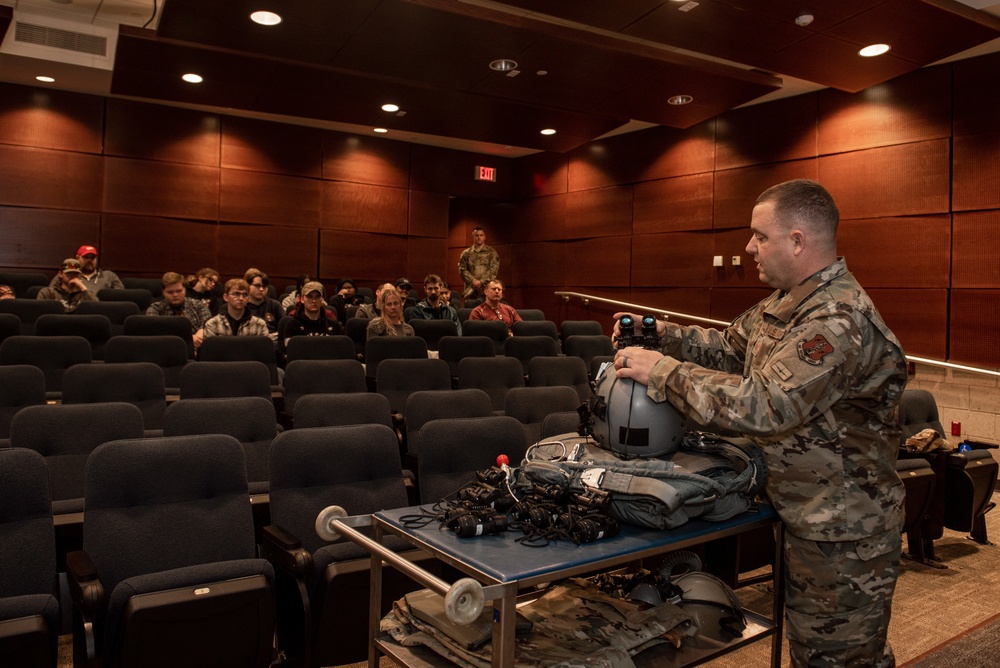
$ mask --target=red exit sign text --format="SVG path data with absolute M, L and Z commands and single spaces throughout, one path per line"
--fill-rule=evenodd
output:
M 495 182 L 496 180 L 496 167 L 480 166 L 475 166 L 475 180 Z

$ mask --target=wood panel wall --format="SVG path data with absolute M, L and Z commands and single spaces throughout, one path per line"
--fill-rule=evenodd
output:
M 240 275 L 253 265 L 268 273 L 279 290 L 304 272 L 330 283 L 349 276 L 370 287 L 405 276 L 419 282 L 428 273 L 447 275 L 454 264 L 449 247 L 449 201 L 455 196 L 504 201 L 511 199 L 513 173 L 512 160 L 218 114 L 12 85 L 0 85 L 0 268 L 50 273 L 82 243 L 98 246 L 101 265 L 126 276 L 158 277 L 168 270 L 189 274 L 206 265 L 219 270 L 224 278 Z M 497 166 L 497 183 L 474 182 L 474 165 Z
M 610 308 L 564 301 L 551 294 L 560 288 L 728 321 L 769 292 L 758 280 L 745 251 L 751 209 L 758 194 L 775 183 L 801 177 L 820 180 L 836 198 L 842 215 L 838 248 L 910 354 L 1000 367 L 1000 348 L 981 344 L 1000 337 L 1000 119 L 1000 54 L 920 70 L 855 94 L 828 90 L 735 110 L 685 131 L 657 128 L 595 141 L 564 156 L 541 154 L 515 160 L 514 206 L 498 219 L 494 206 L 468 201 L 453 211 L 449 250 L 456 259 L 473 225 L 484 224 L 493 236 L 507 228 L 514 282 L 508 293 L 515 306 L 523 301 L 544 309 L 551 319 L 597 317 L 610 325 Z M 717 254 L 725 259 L 722 268 L 711 264 Z

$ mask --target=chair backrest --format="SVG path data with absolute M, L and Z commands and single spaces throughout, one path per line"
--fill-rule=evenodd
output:
M 523 320 L 530 321 L 541 321 L 546 319 L 544 312 L 540 309 L 517 309 L 517 313 Z
M 514 388 L 509 390 L 505 398 L 504 411 L 505 415 L 515 418 L 523 425 L 526 442 L 530 444 L 536 443 L 540 438 L 542 423 L 547 415 L 558 412 L 575 411 L 581 402 L 577 393 L 572 387 L 556 386 L 552 387 L 534 387 Z
M 125 402 L 136 406 L 142 413 L 146 430 L 162 430 L 166 399 L 163 369 L 155 364 L 147 362 L 76 365 L 66 370 L 63 380 L 62 399 L 63 404 L 85 404 L 113 402 Z
M 419 337 L 395 336 L 381 336 L 368 339 L 365 345 L 365 357 L 366 377 L 377 378 L 377 369 L 381 362 L 388 359 L 427 359 L 427 343 Z
M 506 454 L 511 462 L 518 462 L 523 459 L 526 449 L 523 429 L 516 419 L 505 416 L 484 417 L 460 418 L 433 420 L 426 423 L 421 430 L 421 451 L 418 460 L 418 481 L 421 503 L 433 503 L 444 498 L 453 498 L 456 491 L 466 484 L 475 481 L 475 472 L 496 465 L 496 456 Z
M 368 287 L 356 287 L 356 291 L 357 295 L 365 299 L 366 303 L 374 303 L 375 297 L 373 289 Z
M 407 399 L 413 392 L 421 390 L 450 390 L 452 386 L 450 372 L 447 363 L 439 359 L 406 359 L 393 358 L 382 361 L 378 368 L 376 379 L 377 391 L 388 399 L 392 411 L 402 413 L 405 409 Z
M 564 353 L 568 356 L 581 357 L 590 372 L 591 362 L 596 356 L 613 356 L 615 351 L 614 345 L 610 337 L 602 334 L 594 335 L 586 335 L 574 334 L 565 338 L 563 344 Z
M 41 405 L 46 403 L 45 376 L 39 368 L 29 365 L 0 366 L 0 439 L 8 439 L 10 432 L 10 425 L 14 415 L 26 406 Z
M 191 323 L 187 318 L 175 316 L 157 316 L 138 315 L 126 317 L 123 327 L 123 334 L 133 336 L 161 336 L 170 335 L 179 337 L 184 341 L 189 359 L 194 359 L 194 351 L 192 338 Z
M 547 336 L 552 338 L 558 342 L 561 342 L 556 324 L 552 321 L 546 320 L 521 320 L 513 324 L 512 329 L 514 336 Z
M 367 327 L 370 322 L 368 318 L 348 317 L 344 324 L 345 330 L 345 334 L 353 341 L 355 348 L 355 355 L 360 359 L 364 359 L 367 336 Z
M 271 395 L 271 385 L 268 369 L 263 363 L 256 361 L 210 362 L 200 361 L 186 365 L 180 370 L 180 399 L 195 398 L 211 398 L 257 396 L 270 399 Z
M 92 359 L 99 360 L 103 359 L 104 344 L 112 337 L 110 318 L 100 314 L 82 315 L 74 314 L 48 314 L 40 316 L 35 323 L 35 336 L 80 336 L 86 339 L 90 344 L 92 353 Z
M 56 546 L 46 461 L 38 452 L 22 448 L 0 449 L 0 598 L 45 594 L 53 598 L 57 590 L 56 573 Z M 58 632 L 58 613 L 50 627 Z
M 43 300 L 19 298 L 0 300 L 0 313 L 9 313 L 17 316 L 21 324 L 21 333 L 25 335 L 34 334 L 34 325 L 38 317 L 48 314 L 65 314 L 65 310 L 62 304 L 56 300 Z
M 407 322 L 413 327 L 416 336 L 422 338 L 426 343 L 429 350 L 439 350 L 439 341 L 446 336 L 458 336 L 457 324 L 451 320 L 433 320 L 416 318 Z
M 581 421 L 580 414 L 576 411 L 561 411 L 546 415 L 542 421 L 539 436 L 540 440 L 544 440 L 559 435 L 569 433 L 577 433 Z
M 348 335 L 335 335 L 333 336 L 298 336 L 288 339 L 285 345 L 286 359 L 289 363 L 298 360 L 357 360 L 355 348 L 353 340 Z
M 123 438 L 141 438 L 143 434 L 143 418 L 138 408 L 131 404 L 118 402 L 98 404 L 50 404 L 26 407 L 15 415 L 11 424 L 11 447 L 32 449 L 46 457 L 54 514 L 81 512 L 83 508 L 85 466 L 92 451 L 102 443 Z
M 198 435 L 111 441 L 99 446 L 91 454 L 86 466 L 83 547 L 94 562 L 106 591 L 111 592 L 121 581 L 136 576 L 203 564 L 256 557 L 256 550 L 243 450 L 236 438 L 225 435 Z
M 504 343 L 509 336 L 509 334 L 506 324 L 498 320 L 470 320 L 463 322 L 462 336 L 485 336 L 490 338 L 494 343 L 495 354 L 500 355 L 504 354 Z
M 364 514 L 408 505 L 395 433 L 389 427 L 379 424 L 290 429 L 278 435 L 271 450 L 270 510 L 272 523 L 290 532 L 301 540 L 305 548 L 313 553 L 325 544 L 317 535 L 314 527 L 317 515 L 325 507 L 335 504 L 344 508 L 349 515 Z
M 521 362 L 524 375 L 528 375 L 528 366 L 531 359 L 540 356 L 559 356 L 559 345 L 557 340 L 548 336 L 511 336 L 504 343 L 504 355 L 517 359 Z
M 296 429 L 303 428 L 338 426 L 362 424 L 380 424 L 389 427 L 393 426 L 390 406 L 387 398 L 377 393 L 364 392 L 321 394 L 311 394 L 303 396 L 294 404 L 293 421 Z
M 568 337 L 576 335 L 604 335 L 603 325 L 598 320 L 563 320 L 559 327 L 560 337 L 564 344 Z
M 438 357 L 449 364 L 450 372 L 453 377 L 458 376 L 458 362 L 465 357 L 494 357 L 496 353 L 493 341 L 489 337 L 481 336 L 445 336 L 440 339 L 438 346 Z
M 294 415 L 295 404 L 302 397 L 309 394 L 330 393 L 365 392 L 367 387 L 363 365 L 355 359 L 341 359 L 327 360 L 306 359 L 289 362 L 286 367 L 283 384 L 284 390 L 284 414 Z
M 18 297 L 22 296 L 27 289 L 32 286 L 43 287 L 49 285 L 51 277 L 41 273 L 31 272 L 6 271 L 0 273 L 0 284 L 5 284 L 10 286 Z
M 125 319 L 130 316 L 140 314 L 139 307 L 132 301 L 86 301 L 79 303 L 73 315 L 102 315 L 107 317 L 111 324 L 112 337 L 123 333 Z
M 504 401 L 509 388 L 525 387 L 525 379 L 522 365 L 518 359 L 502 357 L 468 357 L 459 361 L 458 368 L 457 384 L 460 389 L 475 388 L 485 391 L 490 397 L 494 412 L 502 412 L 504 408 Z
M 408 397 L 405 405 L 406 451 L 415 456 L 419 456 L 419 441 L 421 428 L 430 420 L 447 418 L 486 417 L 494 414 L 490 398 L 486 393 L 478 389 L 461 389 L 459 390 L 428 390 L 416 391 Z
M 120 335 L 111 337 L 105 347 L 104 356 L 106 364 L 112 364 L 136 362 L 147 362 L 155 364 L 160 367 L 163 373 L 165 389 L 169 395 L 179 393 L 181 369 L 190 362 L 187 347 L 183 339 L 175 336 L 138 336 Z
M 11 313 L 0 313 L 0 343 L 7 338 L 22 334 L 21 322 L 18 316 Z M 1 301 L 10 301 L 8 300 L 0 300 Z
M 570 356 L 551 357 L 533 357 L 529 362 L 528 371 L 528 387 L 565 386 L 573 388 L 577 393 L 581 403 L 589 401 L 592 393 L 587 366 L 581 358 Z
M 903 441 L 927 428 L 933 429 L 943 436 L 948 435 L 940 421 L 938 409 L 935 398 L 929 391 L 921 389 L 909 389 L 902 392 L 899 405 L 899 418 Z
M 206 336 L 203 341 L 198 356 L 200 361 L 228 362 L 233 361 L 258 361 L 265 365 L 268 369 L 271 386 L 279 384 L 274 342 L 267 336 Z
M 65 370 L 76 364 L 89 364 L 92 359 L 92 351 L 89 342 L 81 336 L 50 336 L 46 337 L 24 336 L 15 336 L 4 340 L 0 347 L 0 365 L 19 364 L 29 364 L 41 369 L 46 379 L 46 390 L 48 398 L 58 398 L 61 392 L 62 380 Z
M 125 289 L 145 289 L 151 293 L 156 299 L 162 296 L 162 284 L 161 279 L 157 278 L 129 277 L 121 277 L 122 283 Z
M 106 288 L 98 291 L 97 296 L 100 301 L 109 302 L 131 302 L 135 304 L 141 313 L 145 313 L 146 309 L 151 305 L 155 298 L 160 296 L 159 287 L 156 293 L 146 288 L 131 288 L 127 287 L 120 289 Z M 159 280 L 156 284 L 159 286 Z
M 269 477 L 269 451 L 271 443 L 278 433 L 273 403 L 261 397 L 232 397 L 226 398 L 185 399 L 174 402 L 167 407 L 163 421 L 163 436 L 180 436 L 204 434 L 225 434 L 233 437 L 243 445 L 248 480 L 251 493 L 265 493 Z
M 461 308 L 457 308 L 459 319 L 463 324 L 468 320 L 474 307 L 463 307 Z

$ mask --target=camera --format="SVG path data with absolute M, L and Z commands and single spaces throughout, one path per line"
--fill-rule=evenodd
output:
M 505 516 L 492 511 L 486 512 L 470 512 L 459 515 L 451 520 L 447 525 L 460 537 L 472 537 L 497 534 L 507 530 L 508 524 Z
M 619 320 L 619 332 L 617 340 L 617 348 L 621 349 L 634 346 L 652 350 L 659 349 L 660 338 L 656 331 L 656 318 L 652 315 L 646 315 L 641 318 L 638 333 L 635 320 L 631 315 L 625 314 Z

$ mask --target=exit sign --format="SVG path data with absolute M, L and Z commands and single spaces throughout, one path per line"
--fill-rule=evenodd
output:
M 496 167 L 480 166 L 475 166 L 475 180 L 482 181 L 487 181 L 496 182 Z

